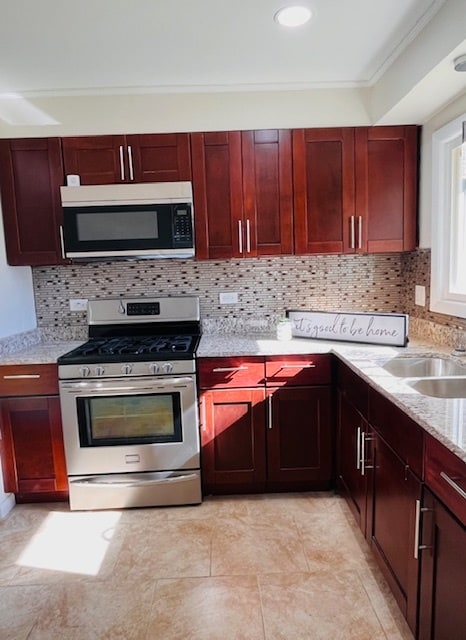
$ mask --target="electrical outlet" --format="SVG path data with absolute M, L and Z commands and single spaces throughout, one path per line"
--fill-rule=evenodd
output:
M 87 307 L 88 299 L 70 299 L 69 302 L 69 306 L 71 311 L 86 311 Z
M 220 304 L 234 304 L 238 303 L 238 293 L 236 292 L 223 292 L 219 294 L 219 300 Z
M 416 305 L 425 307 L 426 303 L 426 290 L 425 286 L 415 285 L 415 303 Z

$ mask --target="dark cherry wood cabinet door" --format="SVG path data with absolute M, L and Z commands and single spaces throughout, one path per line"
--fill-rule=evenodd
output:
M 418 137 L 418 128 L 414 126 L 383 126 L 355 128 L 356 184 L 356 238 L 357 250 L 372 253 L 406 251 L 414 249 L 416 245 Z
M 266 467 L 264 389 L 243 389 L 208 390 L 201 394 L 201 451 L 203 486 L 205 494 L 228 493 L 263 492 L 265 487 Z
M 67 497 L 68 487 L 62 431 L 59 398 L 46 396 L 28 396 L 0 400 L 3 441 L 4 482 L 6 491 L 15 493 L 16 501 L 21 502 L 55 500 L 62 500 Z
M 338 394 L 337 458 L 337 481 L 338 487 L 344 496 L 362 532 L 366 536 L 366 524 L 368 508 L 367 496 L 368 492 L 367 482 L 368 474 L 361 471 L 361 433 L 368 433 L 368 425 L 356 408 L 349 401 L 344 393 L 340 390 Z
M 244 256 L 281 255 L 293 254 L 293 196 L 291 134 L 291 130 L 258 130 L 241 132 L 242 146 L 244 204 Z
M 135 182 L 163 182 L 192 181 L 191 168 L 190 137 L 189 133 L 170 133 L 166 134 L 126 135 L 126 151 L 129 155 L 129 160 L 132 164 L 132 170 Z
M 369 535 L 372 549 L 403 613 L 413 633 L 416 634 L 418 583 L 419 563 L 414 554 L 416 519 L 416 502 L 421 500 L 421 482 L 411 471 L 408 465 L 396 455 L 390 447 L 373 431 L 371 437 L 373 476 L 372 494 L 373 508 Z
M 63 183 L 63 170 L 60 138 L 42 138 L 36 139 L 0 140 L 0 185 L 7 258 L 9 265 L 52 265 L 66 262 L 62 257 L 60 237 L 60 226 L 62 222 L 62 212 L 59 186 Z
M 294 221 L 294 245 L 296 254 L 319 253 L 343 253 L 350 247 L 351 233 L 351 217 L 355 214 L 354 181 L 354 128 L 324 128 L 322 129 L 298 129 L 293 131 Z
M 101 136 L 90 136 L 68 137 L 62 139 L 63 154 L 65 174 L 79 175 L 81 185 L 110 184 L 124 182 L 129 179 L 129 172 L 128 161 L 125 144 L 125 135 L 103 135 Z
M 301 387 L 285 386 L 267 391 L 267 489 L 272 491 L 281 489 L 296 490 L 322 490 L 329 489 L 333 483 L 332 447 L 333 443 L 331 417 L 331 387 Z
M 227 132 L 195 133 L 191 134 L 192 171 L 193 179 L 195 230 L 196 236 L 196 258 L 201 259 L 226 259 L 234 257 L 242 257 L 244 253 L 242 169 L 241 152 L 241 133 L 237 131 Z
M 465 604 L 466 582 L 466 528 L 457 521 L 443 505 L 429 490 L 424 489 L 423 508 L 424 506 L 421 544 L 427 548 L 420 550 L 421 569 L 419 619 L 419 640 L 464 640 L 466 627 L 466 609 Z

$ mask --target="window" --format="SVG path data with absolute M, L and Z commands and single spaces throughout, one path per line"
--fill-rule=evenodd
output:
M 466 114 L 436 132 L 433 137 L 433 150 L 432 236 L 431 310 L 447 314 L 466 318 L 466 141 Z

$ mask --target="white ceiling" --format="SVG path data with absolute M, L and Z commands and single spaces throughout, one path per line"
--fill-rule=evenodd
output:
M 445 0 L 298 0 L 313 10 L 313 19 L 305 26 L 292 30 L 279 26 L 273 19 L 274 13 L 292 0 L 83 0 L 76 2 L 65 0 L 1 0 L 0 40 L 1 44 L 0 89 L 2 93 L 40 94 L 99 93 L 120 90 L 136 92 L 151 90 L 203 91 L 229 89 L 300 89 L 322 87 L 348 87 L 372 85 L 435 14 Z
M 293 0 L 132 0 L 0 0 L 0 100 L 12 95 L 30 99 L 117 95 L 171 94 L 183 92 L 206 94 L 231 92 L 335 90 L 344 89 L 371 92 L 376 121 L 401 102 L 411 121 L 420 120 L 466 88 L 466 74 L 452 74 L 452 57 L 456 47 L 466 54 L 466 0 L 297 0 L 313 10 L 312 22 L 294 30 L 286 30 L 273 20 L 274 12 Z M 403 58 L 424 35 L 426 58 L 416 59 L 416 50 L 407 61 Z M 443 16 L 452 19 L 450 42 L 445 42 Z M 417 101 L 412 89 L 422 85 L 422 97 Z M 443 92 L 440 96 L 429 79 L 430 73 Z M 436 38 L 434 27 L 438 22 L 444 35 Z M 453 16 L 463 16 L 463 25 Z M 398 66 L 394 80 L 389 75 Z

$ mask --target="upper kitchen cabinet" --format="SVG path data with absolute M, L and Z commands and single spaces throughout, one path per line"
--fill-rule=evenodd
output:
M 416 243 L 417 174 L 418 147 L 416 126 L 376 127 L 298 130 L 293 131 L 295 246 L 295 254 L 316 253 L 378 253 L 414 250 Z
M 189 139 L 188 133 L 165 134 L 118 135 L 69 137 L 62 140 L 65 175 L 79 175 L 81 185 L 108 184 L 127 182 L 158 182 L 191 181 L 191 163 Z
M 0 140 L 0 184 L 7 259 L 10 265 L 50 265 L 66 262 L 62 257 L 60 234 L 62 215 L 59 186 L 63 183 L 63 171 L 60 138 L 41 138 L 39 139 L 22 139 Z
M 299 129 L 293 131 L 294 216 L 294 241 L 296 254 L 319 253 L 344 253 L 350 244 L 350 221 L 354 214 L 354 199 L 355 195 L 354 176 L 354 128 L 324 128 L 322 129 Z
M 354 233 L 351 239 L 350 250 L 372 253 L 411 251 L 416 247 L 418 128 L 414 126 L 381 127 L 357 128 L 355 132 L 355 220 L 353 221 Z
M 286 130 L 257 130 L 259 131 L 196 133 L 191 137 L 192 151 L 194 202 L 196 229 L 196 254 L 199 259 L 222 259 L 268 255 L 292 254 L 292 175 L 291 132 Z
M 241 133 L 237 131 L 225 132 L 193 133 L 191 139 L 196 245 L 196 258 L 201 259 L 221 259 L 242 256 L 245 244 L 242 225 L 243 215 L 242 190 Z
M 244 213 L 244 223 L 246 231 L 246 256 L 277 255 L 291 254 L 293 250 L 293 195 L 292 172 L 291 135 L 290 130 L 258 130 L 242 132 L 243 191 Z

